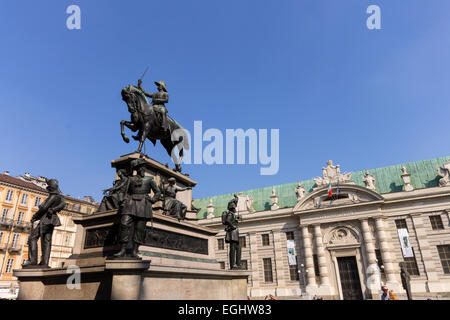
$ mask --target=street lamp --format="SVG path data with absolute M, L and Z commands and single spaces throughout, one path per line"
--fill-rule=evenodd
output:
M 306 273 L 310 270 L 305 269 L 305 268 L 304 264 L 300 264 L 300 269 L 299 267 L 298 273 L 302 275 L 303 284 L 304 284 L 305 290 L 306 292 L 306 282 L 305 273 Z M 303 297 L 303 291 L 302 289 L 302 294 L 301 294 Z M 301 290 L 301 285 L 300 288 Z

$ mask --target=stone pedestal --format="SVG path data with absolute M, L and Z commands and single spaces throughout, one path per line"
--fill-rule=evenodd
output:
M 139 259 L 113 259 L 112 255 L 119 250 L 118 238 L 120 217 L 117 210 L 113 210 L 72 218 L 77 228 L 73 253 L 64 263 L 63 268 L 40 270 L 15 270 L 14 274 L 20 281 L 20 299 L 101 299 L 124 300 L 151 299 L 178 299 L 183 300 L 198 299 L 202 300 L 211 299 L 231 300 L 236 299 L 246 299 L 248 271 L 234 271 L 222 270 L 215 256 L 214 248 L 216 231 L 200 225 L 195 221 L 187 220 L 180 222 L 175 218 L 163 215 L 161 202 L 153 205 L 153 220 L 146 224 L 144 244 L 139 247 Z M 180 187 L 192 187 L 197 184 L 187 176 L 173 170 L 149 158 L 143 157 L 148 165 L 145 174 L 153 176 L 159 186 L 173 176 Z M 131 154 L 112 161 L 112 166 L 116 168 L 126 167 L 134 159 L 139 158 L 140 154 Z M 72 270 L 78 270 L 80 282 L 79 290 L 67 285 Z M 192 197 L 191 189 L 176 195 L 190 210 Z
M 110 272 L 112 276 L 111 300 L 139 300 L 142 286 L 142 273 L 150 267 L 150 261 L 143 261 L 135 259 L 130 260 L 120 259 L 113 260 L 105 260 L 105 270 Z
M 106 300 L 110 299 L 111 291 L 111 278 L 109 274 L 105 272 L 104 265 L 93 265 L 76 268 L 70 267 L 47 269 L 22 269 L 13 271 L 14 276 L 18 278 L 19 282 L 19 291 L 18 300 L 101 300 Z M 81 280 L 78 287 L 74 285 L 77 277 Z
M 189 187 L 193 188 L 198 183 L 193 180 L 187 175 L 176 171 L 148 157 L 133 152 L 132 154 L 124 155 L 118 159 L 111 161 L 111 166 L 117 169 L 128 168 L 132 160 L 141 158 L 147 163 L 146 174 L 148 176 L 152 176 L 155 180 L 157 185 L 160 186 L 168 184 L 168 178 L 175 178 L 177 187 L 184 188 Z M 181 201 L 187 208 L 186 218 L 196 218 L 196 213 L 192 209 L 192 190 L 185 190 L 187 191 L 177 192 L 177 200 Z M 162 202 L 158 202 L 153 206 L 156 213 L 162 213 Z

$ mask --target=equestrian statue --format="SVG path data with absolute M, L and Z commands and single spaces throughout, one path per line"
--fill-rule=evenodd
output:
M 181 173 L 181 164 L 184 149 L 189 150 L 189 145 L 188 136 L 186 130 L 176 121 L 168 116 L 167 109 L 165 105 L 168 101 L 169 96 L 164 81 L 154 82 L 159 92 L 153 93 L 148 93 L 142 87 L 142 80 L 138 79 L 138 86 L 130 85 L 122 89 L 121 93 L 122 99 L 128 106 L 128 110 L 131 114 L 131 121 L 122 120 L 120 123 L 121 127 L 121 133 L 123 140 L 127 143 L 131 142 L 125 134 L 124 129 L 125 126 L 134 132 L 139 132 L 132 138 L 139 141 L 139 146 L 136 152 L 141 154 L 145 139 L 149 139 L 155 146 L 157 140 L 159 140 L 173 160 L 175 164 L 175 170 Z M 179 149 L 178 158 L 175 154 L 175 146 Z M 151 98 L 151 103 L 147 98 Z

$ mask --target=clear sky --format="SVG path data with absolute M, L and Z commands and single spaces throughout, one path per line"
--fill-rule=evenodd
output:
M 143 81 L 147 91 L 154 90 L 153 81 L 165 80 L 170 96 L 168 113 L 192 133 L 195 120 L 202 120 L 204 129 L 276 129 L 280 130 L 280 168 L 276 175 L 260 176 L 260 165 L 186 165 L 182 168 L 199 184 L 193 189 L 196 198 L 292 182 L 319 176 L 326 160 L 331 159 L 345 171 L 355 171 L 450 155 L 449 109 L 450 99 L 450 1 L 446 0 L 269 0 L 192 0 L 136 1 L 84 0 L 4 1 L 0 2 L 0 113 L 1 125 L 0 146 L 0 171 L 9 170 L 13 176 L 25 173 L 59 178 L 62 192 L 77 197 L 91 194 L 98 202 L 101 198 L 101 190 L 111 186 L 114 176 L 110 161 L 135 150 L 137 143 L 124 144 L 120 136 L 119 121 L 130 117 L 119 93 L 124 86 L 136 83 L 146 67 L 150 68 Z M 71 3 L 81 7 L 81 30 L 68 30 L 66 9 Z M 367 30 L 367 7 L 374 4 L 381 7 L 381 30 Z M 158 142 L 157 149 L 147 142 L 147 154 L 163 163 L 171 161 Z

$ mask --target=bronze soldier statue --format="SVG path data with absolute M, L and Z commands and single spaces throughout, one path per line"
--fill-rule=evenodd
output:
M 40 220 L 38 225 L 35 229 L 33 227 L 28 239 L 29 253 L 29 260 L 23 264 L 23 268 L 38 267 L 49 268 L 49 262 L 51 250 L 52 236 L 54 228 L 62 225 L 57 214 L 60 211 L 65 208 L 66 202 L 59 189 L 58 182 L 56 179 L 46 179 L 47 189 L 50 195 L 39 207 L 39 210 L 31 217 L 31 224 L 33 225 L 36 220 Z M 41 239 L 41 248 L 42 254 L 39 266 L 37 263 L 38 247 L 37 242 L 40 237 Z
M 192 189 L 191 187 L 181 188 L 175 186 L 176 179 L 172 177 L 168 179 L 169 185 L 165 187 L 163 191 L 164 201 L 164 211 L 170 215 L 176 217 L 180 221 L 185 219 L 187 208 L 182 202 L 176 199 L 176 192 L 184 191 Z
M 138 258 L 138 249 L 139 245 L 144 243 L 145 235 L 145 228 L 147 221 L 151 220 L 152 216 L 152 205 L 159 200 L 161 193 L 152 176 L 145 176 L 145 168 L 146 162 L 141 158 L 131 161 L 131 170 L 136 169 L 137 175 L 130 177 L 128 189 L 123 205 L 119 211 L 121 217 L 120 224 L 119 240 L 121 245 L 121 249 L 114 257 L 127 257 Z M 132 253 L 128 255 L 126 251 L 129 244 L 132 244 Z M 149 195 L 153 189 L 154 195 L 152 199 Z
M 407 294 L 407 298 L 408 300 L 412 300 L 411 288 L 410 283 L 410 277 L 409 273 L 406 268 L 405 262 L 401 262 L 399 263 L 401 271 L 401 273 L 400 274 L 403 288 L 404 288 Z
M 117 172 L 119 179 L 115 181 L 113 187 L 103 191 L 104 196 L 97 212 L 102 212 L 115 209 L 119 209 L 123 202 L 125 196 L 128 189 L 129 179 L 127 172 L 127 169 L 121 168 Z
M 138 79 L 138 85 L 139 89 L 143 92 L 145 96 L 152 98 L 152 105 L 154 110 L 160 114 L 161 118 L 161 126 L 164 132 L 165 131 L 169 130 L 169 126 L 167 116 L 167 109 L 164 104 L 167 103 L 169 98 L 165 83 L 164 81 L 154 82 L 158 89 L 158 93 L 149 93 L 144 90 L 142 86 L 142 79 Z
M 230 264 L 230 269 L 242 269 L 241 260 L 241 248 L 239 238 L 239 233 L 238 220 L 242 221 L 242 217 L 236 215 L 236 211 L 238 200 L 238 198 L 235 194 L 233 199 L 228 202 L 227 211 L 222 212 L 222 222 L 226 227 L 225 229 L 226 233 L 225 242 L 230 244 L 229 260 Z

